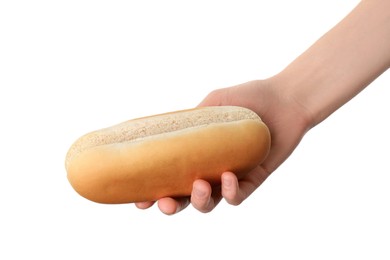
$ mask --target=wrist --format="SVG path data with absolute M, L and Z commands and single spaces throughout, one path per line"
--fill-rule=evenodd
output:
M 305 132 L 311 129 L 317 124 L 318 120 L 318 116 L 308 102 L 306 102 L 305 94 L 303 94 L 299 87 L 303 85 L 299 83 L 299 78 L 292 75 L 288 75 L 286 72 L 281 72 L 272 77 L 267 80 L 268 84 L 273 90 L 277 94 L 280 101 L 279 104 L 283 104 L 284 110 L 289 114 L 289 112 L 294 111 L 294 116 L 296 121 L 300 123 Z M 301 74 L 302 80 L 303 78 Z

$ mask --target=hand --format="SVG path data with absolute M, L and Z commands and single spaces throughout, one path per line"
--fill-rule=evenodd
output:
M 237 86 L 215 90 L 208 95 L 198 106 L 213 106 L 232 105 L 245 107 L 250 109 L 257 113 L 268 126 L 271 133 L 271 149 L 269 155 L 265 161 L 247 174 L 244 178 L 238 181 L 234 173 L 230 172 L 222 173 L 220 186 L 213 187 L 207 182 L 203 180 L 196 180 L 193 184 L 193 189 L 190 197 L 176 198 L 163 198 L 158 201 L 158 206 L 163 213 L 168 214 L 173 214 L 178 212 L 188 206 L 190 202 L 198 210 L 205 213 L 213 210 L 223 197 L 229 204 L 238 205 L 244 201 L 247 197 L 259 187 L 272 172 L 276 170 L 281 163 L 284 162 L 293 151 L 311 125 L 312 119 L 310 113 L 292 96 L 285 95 L 283 91 L 283 87 L 276 78 L 266 80 L 261 80 L 248 82 Z M 135 203 L 138 208 L 145 209 L 153 205 L 154 202 Z

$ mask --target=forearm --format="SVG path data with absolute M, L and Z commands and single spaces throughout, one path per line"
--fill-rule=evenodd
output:
M 308 113 L 310 119 L 310 127 L 315 126 L 356 95 L 376 78 L 390 67 L 390 0 L 364 0 L 353 11 L 338 24 L 315 43 L 285 69 L 275 77 L 280 87 L 280 93 L 302 105 Z

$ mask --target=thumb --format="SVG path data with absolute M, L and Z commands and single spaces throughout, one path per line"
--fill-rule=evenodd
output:
M 218 89 L 209 93 L 198 105 L 198 107 L 211 106 L 219 106 L 224 105 L 225 102 L 224 102 L 226 94 L 227 89 Z

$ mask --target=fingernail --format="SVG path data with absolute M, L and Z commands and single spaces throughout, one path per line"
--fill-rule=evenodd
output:
M 232 184 L 232 183 L 231 179 L 224 177 L 223 177 L 222 181 L 225 188 L 230 188 Z
M 195 196 L 199 198 L 204 198 L 206 196 L 206 192 L 201 190 L 202 189 L 199 189 L 195 188 L 194 191 Z

